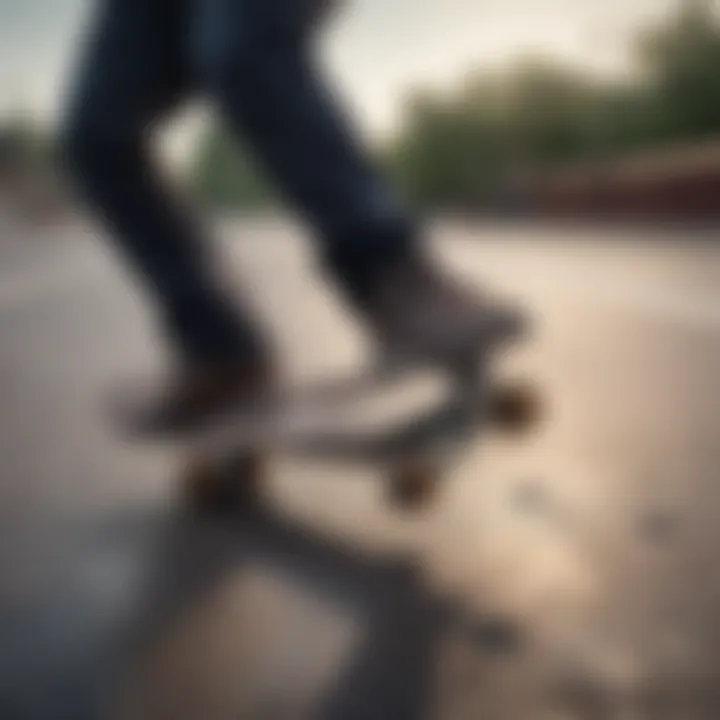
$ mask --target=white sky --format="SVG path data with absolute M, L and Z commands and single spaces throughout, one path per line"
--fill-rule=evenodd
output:
M 369 130 L 382 131 L 392 126 L 405 91 L 414 85 L 445 84 L 459 78 L 466 69 L 502 64 L 529 51 L 546 53 L 601 72 L 622 72 L 628 40 L 639 25 L 676 4 L 675 0 L 344 0 L 347 5 L 341 12 L 328 39 L 328 58 L 333 72 L 349 102 Z M 0 113 L 21 105 L 53 117 L 62 98 L 62 91 L 82 27 L 94 0 L 0 0 Z

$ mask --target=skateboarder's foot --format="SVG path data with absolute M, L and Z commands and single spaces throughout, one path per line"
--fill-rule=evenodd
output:
M 116 403 L 116 415 L 127 433 L 140 437 L 153 437 L 177 435 L 198 428 L 204 423 L 220 416 L 225 412 L 259 400 L 272 389 L 275 373 L 272 363 L 266 359 L 253 358 L 243 361 L 197 365 L 184 365 L 173 374 L 159 387 L 151 388 L 147 392 L 127 393 Z
M 368 319 L 382 350 L 392 357 L 410 360 L 429 360 L 444 363 L 463 359 L 516 338 L 526 329 L 526 319 L 518 310 L 500 305 L 477 291 L 448 276 L 427 258 L 419 255 L 414 255 L 393 266 L 381 277 L 369 302 Z

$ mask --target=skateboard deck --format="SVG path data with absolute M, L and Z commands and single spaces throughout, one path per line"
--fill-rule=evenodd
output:
M 281 455 L 343 465 L 360 465 L 382 470 L 388 475 L 393 501 L 403 505 L 417 504 L 427 497 L 454 461 L 485 432 L 495 429 L 516 433 L 533 426 L 538 416 L 538 399 L 530 386 L 499 381 L 495 373 L 498 364 L 492 353 L 484 353 L 455 366 L 431 366 L 383 363 L 345 375 L 281 389 L 250 407 L 228 414 L 190 436 L 186 441 L 190 451 L 187 486 L 196 502 L 203 504 L 219 489 L 228 490 L 227 483 L 236 490 L 257 486 L 266 458 Z
M 288 388 L 236 413 L 229 414 L 191 435 L 187 442 L 198 452 L 220 455 L 230 452 L 258 451 L 361 464 L 382 464 L 407 457 L 434 457 L 446 448 L 451 449 L 487 426 L 498 427 L 515 423 L 509 403 L 515 402 L 519 409 L 521 387 L 496 383 L 481 373 L 476 376 L 445 375 L 450 371 L 430 370 L 425 372 L 398 369 L 394 373 L 381 369 Z

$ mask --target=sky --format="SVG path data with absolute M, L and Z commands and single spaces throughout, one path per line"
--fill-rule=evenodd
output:
M 548 54 L 600 73 L 621 73 L 627 65 L 626 48 L 635 28 L 667 12 L 676 0 L 342 0 L 347 4 L 341 9 L 324 44 L 330 72 L 349 105 L 371 132 L 386 132 L 397 123 L 402 100 L 408 90 L 419 85 L 441 87 L 459 79 L 468 69 L 500 66 L 523 54 L 534 53 Z M 94 0 L 0 0 L 0 114 L 22 106 L 52 119 L 60 107 L 81 36 Z

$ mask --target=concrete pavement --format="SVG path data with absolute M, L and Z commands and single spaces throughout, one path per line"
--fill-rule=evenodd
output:
M 113 433 L 102 411 L 102 397 L 122 377 L 154 369 L 163 359 L 141 297 L 106 246 L 81 225 L 40 232 L 26 242 L 0 240 L 0 713 L 3 718 L 338 718 L 662 718 L 714 718 L 718 715 L 716 630 L 720 588 L 717 566 L 720 448 L 720 245 L 687 233 L 492 227 L 445 220 L 432 229 L 437 251 L 467 279 L 487 282 L 527 303 L 538 319 L 538 339 L 513 360 L 512 372 L 534 378 L 552 400 L 547 423 L 525 443 L 503 440 L 480 444 L 456 471 L 438 505 L 425 518 L 401 519 L 383 503 L 382 486 L 365 473 L 279 462 L 272 483 L 272 511 L 244 520 L 213 523 L 180 515 L 173 490 L 179 459 L 166 449 L 126 447 Z M 363 338 L 312 271 L 311 257 L 295 229 L 278 220 L 228 220 L 221 227 L 224 268 L 245 287 L 272 327 L 293 374 L 316 375 L 354 364 L 364 351 Z

